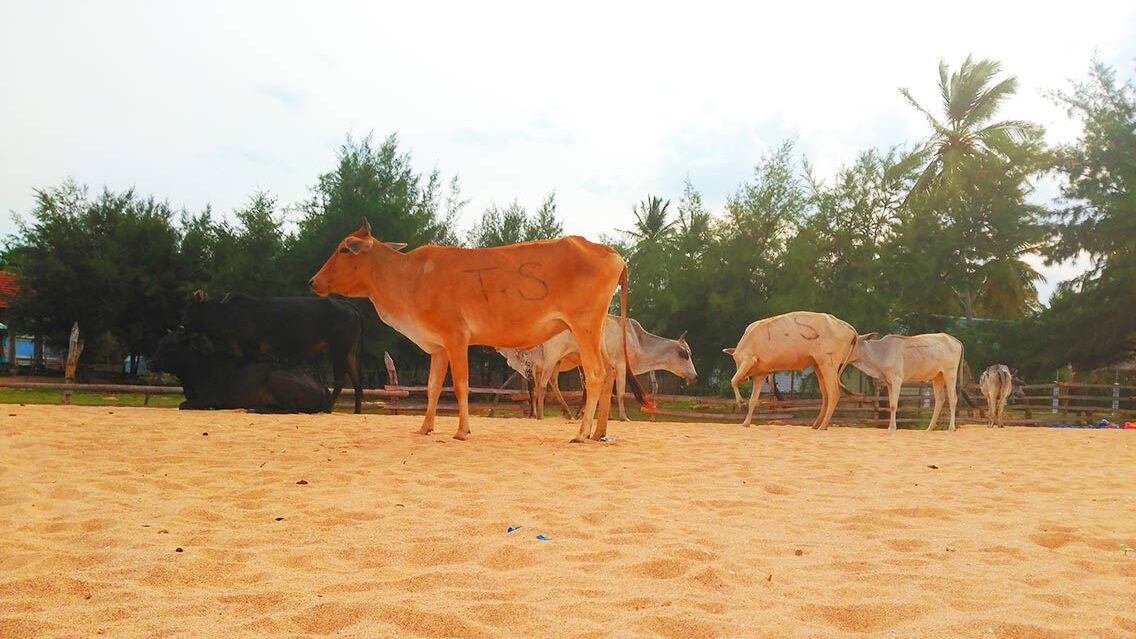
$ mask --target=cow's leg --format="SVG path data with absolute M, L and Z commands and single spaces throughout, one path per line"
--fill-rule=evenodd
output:
M 583 370 L 582 367 L 578 367 L 577 370 L 579 377 L 579 383 L 581 390 L 581 403 L 578 408 L 573 414 L 572 419 L 578 419 L 582 418 L 583 412 L 587 402 L 587 388 Z
M 748 405 L 748 411 L 742 426 L 747 427 L 751 426 L 753 416 L 759 402 L 762 384 L 767 373 L 760 373 L 755 375 L 751 378 L 752 382 L 752 387 L 751 394 Z
M 756 359 L 750 358 L 745 358 L 737 363 L 737 369 L 734 376 L 731 379 L 731 386 L 735 395 L 736 405 L 740 409 L 743 403 L 739 387 L 742 382 L 751 377 L 749 373 L 750 368 L 754 365 Z
M 585 442 L 590 436 L 599 401 L 605 398 L 610 402 L 610 397 L 602 395 L 601 391 L 604 384 L 604 372 L 607 365 L 602 349 L 603 315 L 595 319 L 573 323 L 569 327 L 573 336 L 577 342 L 587 396 L 580 427 L 576 437 L 571 440 L 574 444 Z
M 954 432 L 956 428 L 957 397 L 956 382 L 957 373 L 949 372 L 942 377 L 946 392 L 949 412 L 949 431 Z
M 889 424 L 888 431 L 893 432 L 897 430 L 897 425 L 896 416 L 902 384 L 902 379 L 886 379 L 885 382 L 888 391 L 889 411 Z
M 537 404 L 536 411 L 536 417 L 538 420 L 542 420 L 544 416 L 545 406 L 545 400 L 547 396 L 547 384 L 541 384 L 536 390 L 536 400 Z
M 613 368 L 608 368 L 601 391 L 601 399 L 598 407 L 596 427 L 591 439 L 598 441 L 606 437 L 607 424 L 610 417 L 611 409 L 611 395 L 614 384 L 617 378 L 617 371 Z
M 418 433 L 425 435 L 430 434 L 433 430 L 437 406 L 449 362 L 449 355 L 444 349 L 431 354 L 431 359 L 427 387 L 427 406 L 423 424 Z
M 825 382 L 825 376 L 819 366 L 814 365 L 813 369 L 818 383 L 818 387 L 821 397 L 821 406 L 811 428 L 818 429 L 822 425 L 825 412 L 828 406 L 828 388 Z M 769 377 L 772 389 L 772 373 Z
M 558 374 L 556 364 L 546 367 L 539 368 L 539 377 L 534 376 L 534 386 L 536 387 L 537 407 L 537 419 L 543 419 L 548 387 L 551 383 L 555 387 Z M 559 396 L 559 390 L 557 389 L 557 393 Z M 562 395 L 561 402 L 563 403 Z
M 539 420 L 543 418 L 543 388 L 542 379 L 544 375 L 544 369 L 540 366 L 535 365 L 531 368 L 532 378 L 532 390 L 530 395 L 531 401 L 532 417 Z
M 997 419 L 997 408 L 996 399 L 993 394 L 986 393 L 986 397 L 988 406 L 988 428 L 992 428 L 995 426 Z
M 468 345 L 464 343 L 447 349 L 450 359 L 450 368 L 454 386 L 454 393 L 457 398 L 459 417 L 458 428 L 452 438 L 459 440 L 465 440 L 470 433 L 469 422 L 469 405 L 468 400 L 469 390 Z
M 358 367 L 357 352 L 354 348 L 348 351 L 346 359 L 346 371 L 349 378 L 352 383 L 354 391 L 354 414 L 361 414 L 362 410 L 363 391 L 362 386 L 362 378 Z
M 333 388 L 326 412 L 329 413 L 333 412 L 334 406 L 340 395 L 343 387 L 343 382 L 346 372 L 345 362 L 341 359 L 337 353 L 331 353 L 331 359 L 333 380 Z
M 619 417 L 621 421 L 630 421 L 625 409 L 626 377 L 627 374 L 626 363 L 621 366 L 617 366 L 613 374 L 615 375 L 614 381 L 619 413 Z
M 819 427 L 820 430 L 827 430 L 838 404 L 840 398 L 839 379 L 839 375 L 838 370 L 828 370 L 823 375 L 822 383 L 825 390 L 822 410 L 823 412 Z M 817 366 L 816 370 L 820 370 L 821 366 Z
M 934 429 L 941 411 L 943 400 L 942 376 L 938 375 L 932 380 L 934 396 L 934 405 L 930 422 L 927 430 L 930 431 Z
M 562 412 L 565 418 L 570 418 L 571 414 L 571 411 L 564 398 L 559 388 L 558 383 L 559 373 L 554 373 L 550 379 L 551 386 L 556 398 L 561 406 Z

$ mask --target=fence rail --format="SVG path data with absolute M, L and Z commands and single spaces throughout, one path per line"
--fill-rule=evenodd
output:
M 1136 420 L 1136 386 L 1054 383 L 1023 385 L 1024 398 L 1011 400 L 1007 407 L 1007 423 L 1018 425 L 1096 421 L 1102 418 L 1115 422 Z M 652 398 L 660 404 L 659 415 L 697 420 L 740 421 L 742 414 L 732 398 L 705 396 L 657 395 Z M 144 395 L 144 406 L 152 395 L 182 394 L 181 386 L 31 382 L 0 379 L 0 388 L 58 390 L 62 397 L 74 392 L 134 393 Z M 834 419 L 834 423 L 885 424 L 889 421 L 887 398 L 882 387 L 874 394 L 842 395 Z M 426 386 L 390 386 L 363 389 L 367 408 L 397 413 L 424 411 Z M 811 423 L 822 406 L 818 397 L 795 397 L 779 400 L 763 394 L 756 418 L 785 423 Z M 528 393 L 514 389 L 472 387 L 470 409 L 492 414 L 502 409 L 529 414 Z M 898 402 L 897 423 L 926 422 L 934 400 L 931 385 L 926 382 L 904 385 Z M 958 407 L 961 419 L 986 421 L 986 404 L 977 386 L 971 385 L 966 389 L 975 406 L 969 406 L 960 398 Z M 450 386 L 442 389 L 448 401 L 438 407 L 444 411 L 456 410 Z M 579 404 L 581 391 L 565 391 L 564 396 L 569 402 Z M 354 395 L 353 389 L 344 388 L 340 402 L 350 401 Z M 940 415 L 940 422 L 944 424 L 948 416 Z M 635 400 L 629 395 L 625 398 L 633 405 Z

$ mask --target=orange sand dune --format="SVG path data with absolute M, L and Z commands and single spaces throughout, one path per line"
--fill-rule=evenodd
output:
M 1131 637 L 1136 635 L 1136 559 L 1136 545 L 1136 432 L 965 428 L 954 434 L 838 428 L 823 433 L 804 428 L 661 423 L 613 424 L 614 443 L 567 444 L 576 428 L 563 420 L 474 419 L 471 441 L 454 442 L 455 418 L 442 418 L 440 435 L 412 435 L 421 418 L 352 415 L 274 416 L 147 409 L 8 406 L 0 414 L 0 637 L 996 637 Z

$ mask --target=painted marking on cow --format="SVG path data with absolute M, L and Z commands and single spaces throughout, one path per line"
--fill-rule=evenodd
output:
M 533 272 L 534 268 L 538 270 L 542 268 L 541 262 L 527 262 L 520 265 L 518 269 L 518 274 L 525 278 L 532 280 L 542 288 L 541 292 L 529 295 L 522 289 L 518 289 L 518 293 L 525 299 L 531 301 L 543 300 L 548 297 L 549 291 L 546 281 Z
M 482 273 L 488 271 L 498 270 L 498 267 L 484 267 L 486 268 L 468 269 L 464 270 L 465 273 L 476 273 L 484 300 L 488 303 L 489 298 Z
M 803 321 L 798 317 L 793 317 L 792 319 L 794 323 L 812 333 L 811 336 L 804 331 L 800 332 L 800 336 L 804 339 L 810 341 L 818 339 L 820 335 L 819 331 L 814 327 L 808 323 Z

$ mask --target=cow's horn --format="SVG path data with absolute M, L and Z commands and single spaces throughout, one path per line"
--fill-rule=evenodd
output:
M 368 233 L 369 235 L 371 232 L 371 226 L 368 220 L 365 216 L 363 219 L 362 229 L 363 227 Z
M 677 341 L 681 341 L 685 339 L 686 336 L 688 331 L 684 330 L 681 335 L 677 338 Z

